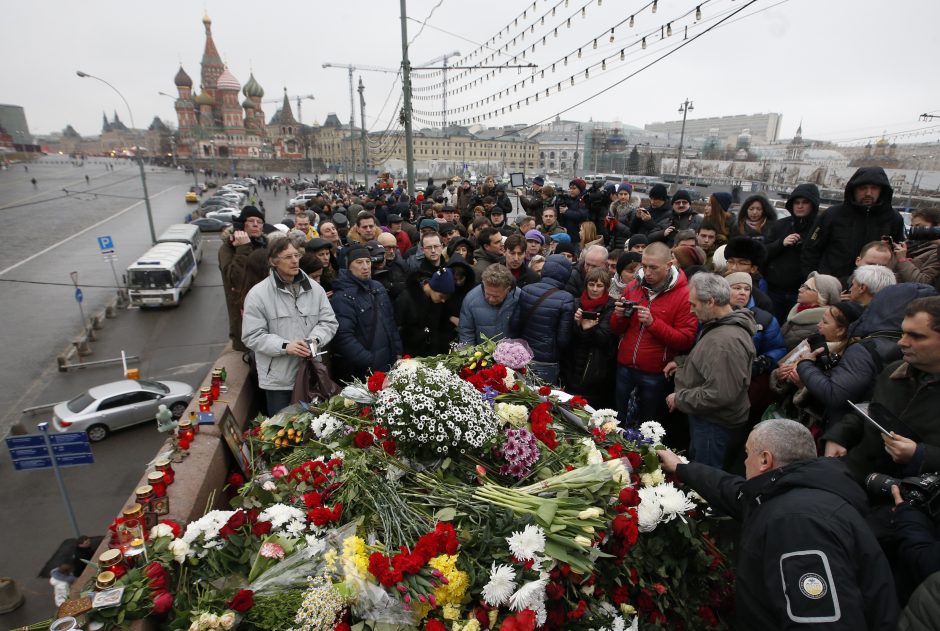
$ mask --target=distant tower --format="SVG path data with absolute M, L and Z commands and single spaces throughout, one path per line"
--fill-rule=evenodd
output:
M 227 134 L 238 134 L 244 130 L 241 108 L 237 97 L 242 86 L 227 67 L 218 78 L 216 88 L 216 102 L 220 109 L 222 126 Z
M 280 134 L 284 136 L 293 136 L 298 125 L 296 120 L 293 116 L 289 98 L 287 94 L 287 88 L 284 86 L 284 94 L 282 107 L 279 113 Z
M 261 101 L 264 95 L 264 90 L 251 73 L 248 80 L 243 88 L 242 93 L 246 97 L 242 105 L 245 110 L 245 129 L 250 133 L 258 135 L 262 135 L 264 130 L 264 115 L 262 109 Z
M 179 97 L 175 104 L 175 108 L 178 118 L 179 131 L 181 139 L 190 137 L 193 129 L 197 123 L 196 119 L 195 106 L 192 96 L 192 88 L 193 84 L 192 80 L 180 64 L 178 72 L 175 77 L 174 82 L 177 88 Z
M 804 147 L 802 135 L 802 121 L 800 124 L 793 138 L 786 148 L 786 158 L 788 161 L 801 162 L 803 158 Z
M 203 19 L 206 37 L 204 52 L 201 64 L 201 69 L 202 89 L 206 92 L 215 100 L 215 92 L 218 80 L 225 68 L 220 55 L 212 37 L 211 28 L 211 20 L 206 13 Z

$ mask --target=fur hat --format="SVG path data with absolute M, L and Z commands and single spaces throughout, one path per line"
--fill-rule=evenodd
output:
M 707 258 L 705 252 L 697 246 L 682 245 L 672 249 L 672 253 L 676 260 L 680 268 L 684 269 L 694 265 L 703 265 Z
M 766 257 L 766 249 L 762 243 L 749 237 L 743 236 L 738 236 L 730 239 L 724 253 L 725 259 L 738 258 L 749 260 L 754 265 L 762 265 Z

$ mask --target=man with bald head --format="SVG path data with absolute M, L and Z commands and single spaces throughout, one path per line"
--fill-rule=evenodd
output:
M 670 248 L 661 242 L 653 242 L 643 252 L 637 278 L 625 287 L 621 299 L 617 301 L 610 323 L 611 330 L 621 337 L 617 353 L 616 398 L 618 417 L 622 423 L 627 421 L 627 412 L 632 390 L 637 389 L 637 416 L 631 420 L 638 422 L 663 419 L 667 416 L 666 400 L 670 387 L 663 371 L 673 358 L 688 351 L 695 340 L 698 323 L 688 304 L 689 291 L 686 276 L 675 264 Z
M 381 283 L 389 294 L 393 302 L 405 288 L 408 271 L 405 261 L 401 256 L 397 246 L 397 240 L 394 234 L 386 232 L 380 232 L 376 242 L 384 248 L 384 264 L 373 266 L 373 278 Z
M 806 427 L 792 420 L 772 419 L 756 424 L 746 443 L 745 479 L 701 463 L 686 463 L 670 450 L 658 450 L 663 470 L 693 489 L 715 509 L 741 522 L 741 539 L 737 554 L 735 589 L 737 629 L 808 629 L 857 630 L 894 629 L 899 612 L 891 570 L 878 542 L 862 516 L 868 509 L 866 495 L 840 459 L 817 458 L 814 438 Z

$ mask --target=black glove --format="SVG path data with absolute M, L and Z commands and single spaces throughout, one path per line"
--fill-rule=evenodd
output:
M 757 356 L 752 365 L 752 375 L 758 375 L 767 374 L 771 372 L 773 368 L 773 362 L 771 358 L 765 355 Z

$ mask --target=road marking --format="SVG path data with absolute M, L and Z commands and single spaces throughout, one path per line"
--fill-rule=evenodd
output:
M 140 205 L 145 201 L 141 200 L 120 211 L 44 249 L 32 255 L 27 258 L 0 271 L 1 276 L 45 254 L 75 238 L 80 236 L 99 226 L 120 216 Z M 149 196 L 155 198 L 169 191 L 179 187 L 181 185 L 174 185 Z

